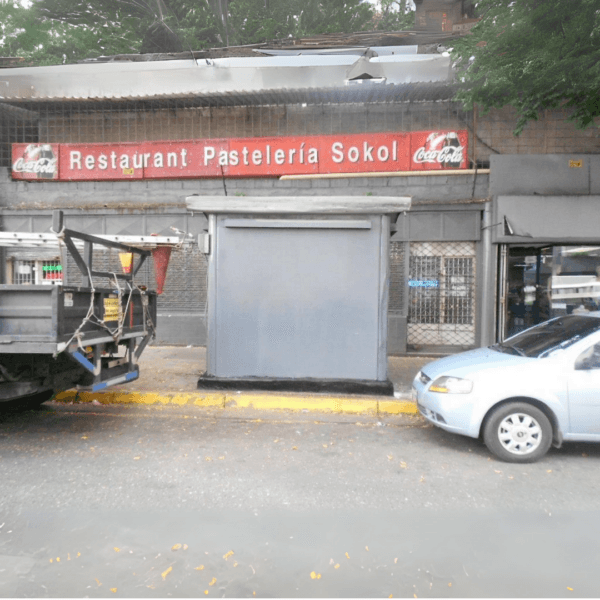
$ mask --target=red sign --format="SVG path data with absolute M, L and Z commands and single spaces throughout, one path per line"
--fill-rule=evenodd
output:
M 54 180 L 58 179 L 58 168 L 59 144 L 13 144 L 12 157 L 12 174 L 14 179 L 33 179 Z
M 355 134 L 316 136 L 300 136 L 169 141 L 109 144 L 12 144 L 13 161 L 12 174 L 14 179 L 100 180 L 242 177 L 278 177 L 283 175 L 308 174 L 390 172 L 441 169 L 463 169 L 467 167 L 467 150 L 468 136 L 466 131 Z

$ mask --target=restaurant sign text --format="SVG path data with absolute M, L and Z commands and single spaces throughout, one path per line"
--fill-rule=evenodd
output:
M 109 180 L 236 177 L 278 177 L 283 175 L 388 172 L 467 168 L 467 131 L 454 131 L 271 137 L 138 142 L 132 143 L 52 143 L 12 144 L 12 175 L 14 179 L 29 180 Z

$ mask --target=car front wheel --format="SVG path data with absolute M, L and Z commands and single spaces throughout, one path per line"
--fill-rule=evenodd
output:
M 533 462 L 541 458 L 548 450 L 552 441 L 552 427 L 549 420 L 541 410 L 525 402 L 513 402 L 499 407 L 492 412 L 484 426 L 483 437 L 485 443 L 489 450 L 499 459 L 506 462 L 520 463 Z

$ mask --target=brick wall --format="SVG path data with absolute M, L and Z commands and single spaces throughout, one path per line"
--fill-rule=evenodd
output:
M 224 195 L 224 186 L 229 196 L 284 196 L 292 194 L 299 196 L 337 195 L 366 196 L 384 196 L 411 195 L 414 201 L 430 201 L 439 202 L 488 197 L 488 175 L 444 175 L 430 176 L 418 173 L 410 176 L 366 177 L 326 179 L 284 180 L 273 178 L 228 179 L 224 182 L 218 179 L 104 182 L 64 182 L 12 181 L 8 169 L 0 167 L 0 207 L 28 210 L 34 209 L 77 208 L 90 211 L 111 208 L 121 210 L 125 215 L 130 211 L 165 209 L 175 207 L 185 210 L 185 198 L 194 194 L 203 195 Z
M 600 152 L 600 119 L 595 123 L 599 126 L 580 130 L 568 119 L 570 112 L 564 109 L 548 110 L 542 112 L 538 121 L 530 121 L 519 137 L 513 135 L 517 118 L 516 111 L 511 107 L 504 108 L 491 111 L 486 115 L 478 114 L 476 127 L 475 152 L 478 161 L 489 162 L 489 157 L 494 154 L 535 154 L 596 153 Z

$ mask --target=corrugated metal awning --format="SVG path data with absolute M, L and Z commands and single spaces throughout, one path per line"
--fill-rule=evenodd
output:
M 336 88 L 322 88 L 226 92 L 228 93 L 184 94 L 166 94 L 153 98 L 92 99 L 83 101 L 78 99 L 30 100 L 10 101 L 11 105 L 34 111 L 42 109 L 61 112 L 68 109 L 74 111 L 82 110 L 86 111 L 113 108 L 125 109 L 129 106 L 138 109 L 142 103 L 147 109 L 154 109 L 174 107 L 181 108 L 244 106 L 263 106 L 305 104 L 311 105 L 365 103 L 440 102 L 452 101 L 458 86 L 444 83 L 416 83 L 393 85 L 370 84 L 366 83 Z M 8 105 L 0 100 L 0 112 Z
M 285 96 L 293 95 L 297 102 L 315 102 L 310 97 L 317 93 L 321 98 L 328 93 L 333 93 L 334 101 L 349 97 L 364 102 L 371 96 L 386 96 L 377 88 L 392 88 L 405 84 L 431 82 L 448 83 L 451 79 L 450 57 L 439 55 L 413 55 L 399 54 L 379 57 L 344 55 L 273 56 L 269 57 L 186 60 L 133 63 L 100 63 L 7 69 L 1 73 L 0 100 L 13 102 L 72 101 L 155 100 L 169 98 L 192 98 L 220 101 L 224 105 L 240 103 L 240 96 L 266 95 Z M 366 88 L 354 91 L 355 87 Z

